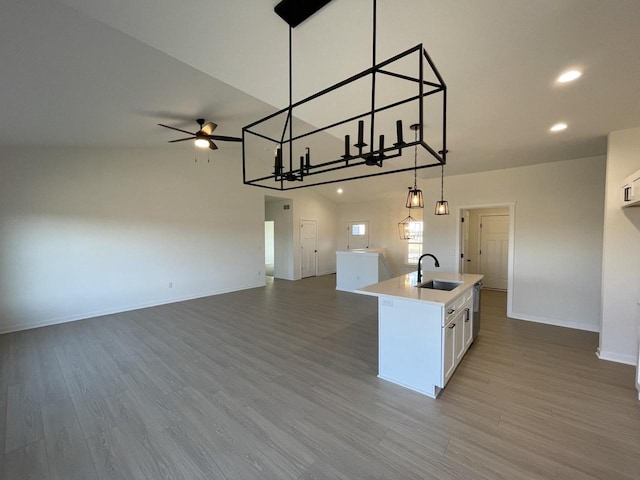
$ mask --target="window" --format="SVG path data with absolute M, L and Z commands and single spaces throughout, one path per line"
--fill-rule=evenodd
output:
M 407 258 L 406 263 L 409 265 L 417 265 L 419 258 L 422 254 L 423 232 L 423 222 L 419 221 L 409 223 L 410 238 L 407 244 Z
M 352 233 L 350 233 L 354 236 L 362 236 L 366 235 L 366 224 L 352 224 Z
M 360 250 L 369 248 L 369 228 L 368 221 L 353 221 L 349 222 L 347 230 L 348 234 L 348 238 L 347 249 L 352 250 Z

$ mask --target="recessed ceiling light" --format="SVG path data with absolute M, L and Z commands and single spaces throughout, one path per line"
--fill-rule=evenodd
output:
M 567 128 L 567 124 L 565 123 L 559 122 L 561 123 L 557 123 L 550 128 L 550 131 L 555 132 L 561 131 L 566 129 Z
M 557 83 L 566 83 L 571 82 L 579 78 L 582 74 L 583 73 L 577 70 L 569 70 L 567 71 L 562 73 L 557 79 Z
M 343 189 L 342 188 L 338 188 L 337 191 L 338 194 L 342 194 L 343 193 Z

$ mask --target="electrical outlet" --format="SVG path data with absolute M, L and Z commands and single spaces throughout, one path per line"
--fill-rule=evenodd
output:
M 381 301 L 381 306 L 387 306 L 392 307 L 393 305 L 393 300 L 391 299 L 386 298 L 382 298 Z

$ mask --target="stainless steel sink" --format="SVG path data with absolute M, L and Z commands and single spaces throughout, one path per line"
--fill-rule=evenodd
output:
M 453 290 L 465 282 L 446 281 L 436 280 L 432 280 L 419 285 L 419 288 L 425 288 L 437 290 L 449 291 Z

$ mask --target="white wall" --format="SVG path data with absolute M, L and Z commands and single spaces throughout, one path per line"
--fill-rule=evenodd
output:
M 211 154 L 211 163 L 201 154 L 201 162 L 194 163 L 191 149 L 0 149 L 0 332 L 71 320 L 228 291 L 264 285 L 264 226 L 263 191 L 242 185 L 238 146 L 227 146 Z
M 445 198 L 449 201 L 451 216 L 433 216 L 433 207 L 440 194 L 439 178 L 420 181 L 425 197 L 425 227 L 423 251 L 435 254 L 440 261 L 442 271 L 457 271 L 459 263 L 455 255 L 458 236 L 459 208 L 486 205 L 515 203 L 515 240 L 512 315 L 517 318 L 594 331 L 599 331 L 600 294 L 605 162 L 603 156 L 457 176 L 445 177 Z M 340 225 L 350 218 L 370 221 L 373 247 L 388 247 L 394 266 L 401 258 L 404 242 L 397 240 L 397 223 L 408 214 L 404 206 L 407 192 L 399 191 L 395 197 L 367 204 L 348 204 L 340 207 L 339 218 Z M 428 263 L 425 269 L 434 270 Z
M 612 132 L 609 136 L 606 169 L 606 197 L 604 217 L 604 229 L 602 269 L 602 320 L 600 340 L 600 357 L 606 359 L 632 364 L 636 363 L 638 326 L 637 322 L 640 297 L 640 207 L 620 209 L 620 186 L 625 177 L 640 169 L 640 128 Z

